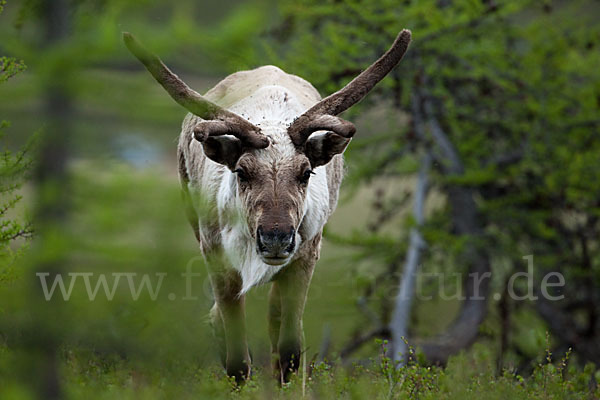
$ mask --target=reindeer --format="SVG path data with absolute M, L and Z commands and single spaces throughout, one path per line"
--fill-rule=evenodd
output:
M 207 264 L 215 302 L 210 314 L 212 326 L 222 342 L 221 356 L 228 375 L 240 382 L 249 377 L 251 362 L 246 339 L 244 297 L 249 288 L 272 281 L 269 297 L 268 325 L 275 370 L 283 383 L 298 369 L 302 347 L 302 319 L 308 288 L 320 251 L 323 227 L 335 209 L 343 173 L 343 153 L 355 133 L 355 125 L 336 116 L 359 101 L 399 63 L 412 40 L 410 30 L 402 30 L 386 53 L 342 89 L 323 99 L 309 82 L 273 66 L 266 66 L 229 75 L 203 96 L 194 91 L 164 65 L 160 59 L 146 50 L 130 33 L 124 33 L 125 44 L 176 102 L 191 112 L 184 119 L 178 147 L 179 172 L 186 212 Z

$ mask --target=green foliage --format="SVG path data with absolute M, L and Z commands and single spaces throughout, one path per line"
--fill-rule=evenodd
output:
M 9 79 L 26 68 L 23 62 L 17 60 L 13 58 L 2 56 L 0 59 L 0 83 L 6 82 Z
M 592 15 L 598 14 L 598 4 L 592 1 L 544 2 L 513 0 L 493 1 L 439 0 L 394 2 L 352 0 L 343 2 L 307 0 L 284 2 L 280 7 L 283 20 L 270 50 L 284 68 L 308 79 L 323 93 L 330 93 L 346 83 L 384 51 L 402 27 L 413 31 L 412 45 L 401 64 L 352 113 L 356 114 L 373 106 L 398 115 L 396 127 L 382 131 L 381 120 L 363 124 L 347 153 L 350 181 L 359 187 L 382 178 L 413 176 L 417 168 L 414 162 L 423 150 L 435 155 L 429 198 L 442 197 L 431 209 L 423 231 L 428 243 L 422 271 L 466 272 L 470 260 L 462 255 L 470 246 L 484 250 L 492 265 L 509 264 L 508 268 L 495 268 L 494 290 L 502 291 L 506 276 L 522 269 L 522 255 L 535 255 L 536 283 L 548 271 L 560 271 L 566 279 L 565 301 L 552 304 L 558 313 L 572 313 L 569 303 L 580 310 L 584 322 L 571 322 L 577 332 L 586 331 L 590 345 L 600 333 L 595 324 L 594 311 L 598 306 L 593 294 L 600 286 L 600 261 L 598 202 L 600 195 L 600 152 L 598 108 L 600 74 L 599 27 Z M 401 217 L 389 218 L 389 209 L 375 202 L 373 208 L 378 230 L 367 234 L 362 229 L 343 238 L 329 234 L 334 241 L 357 249 L 347 260 L 356 266 L 361 261 L 401 259 L 407 235 L 388 235 L 414 224 L 407 212 L 394 214 Z M 447 199 L 453 189 L 471 189 L 483 236 L 456 235 L 460 210 L 452 210 Z M 465 171 L 451 173 L 437 138 L 433 134 L 432 121 L 436 122 L 455 149 Z M 390 298 L 386 295 L 369 299 L 374 308 L 390 310 Z M 378 281 L 387 286 L 395 269 L 381 271 Z M 405 205 L 405 192 L 396 191 L 392 204 Z M 393 242 L 374 247 L 373 238 L 380 235 Z M 562 346 L 572 345 L 562 334 Z M 544 314 L 543 319 L 549 324 L 552 314 Z M 583 303 L 575 301 L 585 295 Z
M 12 270 L 14 260 L 20 246 L 15 244 L 18 239 L 31 237 L 33 230 L 30 222 L 23 222 L 15 213 L 16 206 L 22 200 L 22 196 L 19 192 L 26 180 L 31 170 L 32 161 L 30 156 L 33 140 L 29 141 L 23 148 L 15 152 L 9 150 L 4 146 L 5 130 L 11 125 L 8 121 L 0 120 L 0 139 L 3 149 L 0 154 L 0 283 L 14 279 L 15 274 Z M 0 84 L 4 83 L 26 68 L 24 63 L 11 57 L 0 56 Z M 6 2 L 0 0 L 0 14 Z
M 395 368 L 384 354 L 365 365 L 356 365 L 346 368 L 322 362 L 311 365 L 304 396 L 301 376 L 294 376 L 290 383 L 280 388 L 271 377 L 269 371 L 260 367 L 256 368 L 251 380 L 241 387 L 235 387 L 220 368 L 196 368 L 193 364 L 181 363 L 175 368 L 154 371 L 117 356 L 72 347 L 61 351 L 60 356 L 67 398 L 106 399 L 205 398 L 216 399 L 313 398 L 360 399 L 478 399 L 483 397 L 493 399 L 585 399 L 596 398 L 600 392 L 593 384 L 595 369 L 591 365 L 580 371 L 570 367 L 568 356 L 555 363 L 549 355 L 527 378 L 508 371 L 496 375 L 489 349 L 477 345 L 473 351 L 453 357 L 446 368 L 425 366 L 414 360 L 400 368 Z M 3 382 L 0 377 L 0 395 L 4 398 L 26 399 L 35 395 L 24 382 Z M 22 354 L 0 345 L 0 376 L 7 376 Z M 379 345 L 383 350 L 387 344 L 380 341 Z
M 0 270 L 0 282 L 10 278 L 9 270 L 12 266 L 15 257 L 18 252 L 14 251 L 20 247 L 14 243 L 19 239 L 26 239 L 31 237 L 33 233 L 33 229 L 30 222 L 23 222 L 21 217 L 16 215 L 16 207 L 22 199 L 22 195 L 19 192 L 25 182 L 30 174 L 32 161 L 30 156 L 33 138 L 25 147 L 16 152 L 12 152 L 7 149 L 3 150 L 0 156 L 0 177 L 1 175 L 0 188 L 1 197 L 0 204 L 0 263 L 3 267 Z M 5 120 L 0 123 L 0 141 L 5 134 L 1 131 L 9 125 Z
M 229 10 L 228 2 L 87 0 L 69 1 L 69 32 L 60 44 L 46 47 L 43 26 L 39 21 L 44 0 L 28 0 L 7 11 L 15 24 L 0 24 L 1 51 L 17 56 L 0 58 L 0 84 L 25 68 L 17 59 L 25 58 L 31 70 L 2 87 L 3 108 L 20 130 L 7 138 L 18 151 L 3 154 L 1 187 L 11 188 L 1 202 L 14 210 L 30 165 L 30 145 L 23 145 L 23 133 L 39 129 L 37 116 L 46 89 L 61 84 L 77 109 L 68 122 L 73 130 L 69 219 L 44 236 L 46 254 L 35 252 L 18 264 L 29 275 L 12 285 L 0 285 L 0 398 L 33 398 L 35 387 L 19 379 L 30 375 L 38 350 L 54 340 L 60 344 L 58 360 L 67 398 L 265 398 L 302 396 L 301 376 L 280 390 L 273 381 L 260 354 L 268 354 L 264 314 L 266 289 L 258 288 L 248 301 L 249 333 L 257 367 L 253 380 L 241 389 L 233 389 L 211 352 L 212 340 L 203 319 L 211 303 L 204 267 L 198 260 L 198 302 L 179 301 L 184 291 L 179 277 L 186 264 L 198 256 L 197 246 L 183 216 L 175 174 L 174 143 L 184 111 L 175 106 L 121 45 L 121 30 L 132 31 L 196 89 L 204 91 L 229 72 L 273 63 L 312 82 L 324 95 L 338 89 L 381 54 L 403 26 L 413 29 L 414 41 L 404 61 L 368 98 L 345 115 L 360 127 L 347 153 L 351 194 L 359 196 L 356 209 L 346 210 L 337 226 L 332 222 L 320 267 L 315 275 L 304 321 L 309 353 L 315 354 L 324 320 L 332 323 L 333 353 L 343 346 L 353 329 L 364 334 L 367 318 L 354 306 L 354 299 L 372 293 L 367 301 L 386 323 L 413 220 L 407 211 L 414 174 L 422 151 L 440 154 L 426 122 L 422 139 L 414 130 L 415 93 L 429 100 L 434 116 L 456 149 L 465 167 L 463 174 L 448 174 L 445 159 L 434 162 L 426 225 L 421 232 L 428 243 L 423 271 L 466 272 L 469 263 L 464 251 L 473 245 L 487 249 L 494 267 L 494 289 L 501 289 L 505 277 L 522 267 L 521 255 L 533 253 L 542 268 L 563 271 L 567 281 L 567 299 L 589 298 L 599 286 L 600 146 L 598 139 L 599 59 L 598 5 L 592 1 L 561 2 L 444 0 L 402 1 L 317 1 L 251 2 Z M 575 347 L 570 358 L 553 366 L 551 357 L 535 364 L 532 374 L 527 361 L 538 358 L 547 324 L 531 304 L 521 304 L 513 315 L 505 370 L 496 364 L 500 320 L 494 308 L 480 333 L 484 344 L 451 359 L 446 368 L 430 367 L 416 360 L 397 370 L 384 353 L 367 366 L 342 367 L 340 362 L 315 364 L 308 380 L 308 395 L 317 398 L 593 398 L 599 395 L 592 379 L 600 380 L 596 367 L 576 368 L 589 354 Z M 33 266 L 42 257 L 60 261 L 59 272 L 169 274 L 157 302 L 144 296 L 134 303 L 123 284 L 112 299 L 88 300 L 85 286 L 75 286 L 73 301 L 43 300 Z M 457 234 L 447 199 L 450 188 L 472 188 L 483 230 L 482 238 Z M 457 304 L 438 300 L 433 303 L 420 302 L 412 325 L 417 333 L 433 335 L 448 325 Z M 369 225 L 351 233 L 345 226 L 368 213 L 364 193 L 372 184 L 384 186 L 390 196 L 376 195 Z M 7 213 L 6 239 L 31 228 Z M 591 312 L 575 303 L 577 324 L 584 325 Z M 0 282 L 16 276 L 1 259 Z M 359 355 L 372 356 L 385 345 L 382 341 Z M 598 333 L 592 332 L 579 343 L 595 341 Z M 437 282 L 427 283 L 428 291 L 435 295 Z M 364 117 L 371 108 L 378 112 L 370 119 Z M 167 160 L 168 173 L 156 165 Z

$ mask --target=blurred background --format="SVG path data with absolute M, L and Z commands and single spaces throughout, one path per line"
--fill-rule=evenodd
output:
M 176 375 L 192 382 L 217 362 L 206 317 L 212 303 L 206 273 L 180 201 L 175 147 L 185 111 L 172 100 L 123 46 L 121 32 L 131 31 L 193 88 L 202 94 L 230 73 L 272 63 L 311 82 L 323 96 L 342 87 L 382 54 L 403 27 L 413 30 L 413 42 L 403 61 L 366 99 L 343 115 L 358 126 L 358 132 L 345 154 L 347 169 L 339 207 L 327 226 L 324 245 L 309 294 L 304 321 L 308 360 L 346 366 L 361 364 L 381 353 L 380 338 L 401 350 L 403 336 L 424 365 L 447 365 L 450 356 L 484 351 L 495 374 L 507 370 L 526 376 L 552 352 L 559 358 L 568 353 L 574 369 L 600 363 L 600 67 L 600 1 L 566 0 L 287 1 L 9 0 L 0 2 L 0 112 L 2 149 L 0 193 L 0 398 L 54 397 L 99 394 L 82 388 L 97 385 L 98 390 L 132 381 L 133 386 Z M 109 301 L 102 291 L 90 302 L 84 284 L 75 285 L 69 302 L 57 295 L 45 301 L 38 273 L 48 273 L 48 287 L 57 274 L 84 273 L 146 273 L 153 285 L 166 273 L 156 300 L 143 293 L 136 302 L 122 283 Z M 247 320 L 254 363 L 265 368 L 269 365 L 265 285 L 249 294 Z M 186 300 L 186 287 L 180 275 L 188 268 L 201 275 L 193 280 L 195 301 Z M 557 277 L 547 289 L 542 283 L 549 272 L 561 273 L 565 285 Z M 402 281 L 408 289 L 398 295 Z

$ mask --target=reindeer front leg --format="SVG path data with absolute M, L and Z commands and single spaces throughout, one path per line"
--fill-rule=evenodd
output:
M 268 317 L 268 329 L 271 346 L 271 353 L 273 370 L 278 378 L 280 374 L 279 369 L 279 360 L 278 347 L 281 319 L 281 299 L 277 282 L 273 282 L 269 294 Z
M 277 276 L 272 289 L 269 312 L 270 322 L 269 326 L 273 348 L 275 339 L 279 357 L 279 370 L 282 383 L 288 382 L 290 375 L 299 369 L 302 350 L 302 339 L 303 335 L 302 320 L 307 293 L 314 268 L 315 261 L 308 262 L 304 260 L 297 260 L 284 268 Z M 277 300 L 279 300 L 280 312 L 277 312 Z
M 211 311 L 212 322 L 215 331 L 223 333 L 226 350 L 225 359 L 225 366 L 227 374 L 235 378 L 236 382 L 240 383 L 249 378 L 250 374 L 250 358 L 247 343 L 245 320 L 245 300 L 243 295 L 239 295 L 242 284 L 238 271 L 233 270 L 209 268 L 211 282 L 215 298 L 215 305 Z

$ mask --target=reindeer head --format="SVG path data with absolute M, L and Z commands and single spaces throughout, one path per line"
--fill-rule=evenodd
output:
M 159 58 L 150 53 L 128 33 L 124 33 L 124 40 L 128 48 L 146 67 L 153 76 L 179 104 L 203 119 L 194 129 L 194 138 L 202 143 L 205 155 L 212 160 L 225 166 L 236 175 L 238 195 L 246 215 L 249 231 L 256 241 L 256 247 L 264 262 L 271 265 L 280 265 L 286 263 L 297 249 L 297 232 L 305 213 L 305 202 L 311 177 L 315 169 L 330 162 L 334 156 L 344 151 L 355 132 L 355 125 L 336 116 L 361 100 L 402 58 L 408 47 L 411 37 L 410 31 L 402 29 L 391 47 L 385 54 L 342 89 L 320 101 L 289 125 L 276 125 L 256 126 L 240 116 L 211 102 L 190 88 L 166 67 Z M 287 133 L 287 144 L 283 147 L 269 141 L 269 137 L 274 137 L 269 130 Z M 260 151 L 272 145 L 270 151 Z

